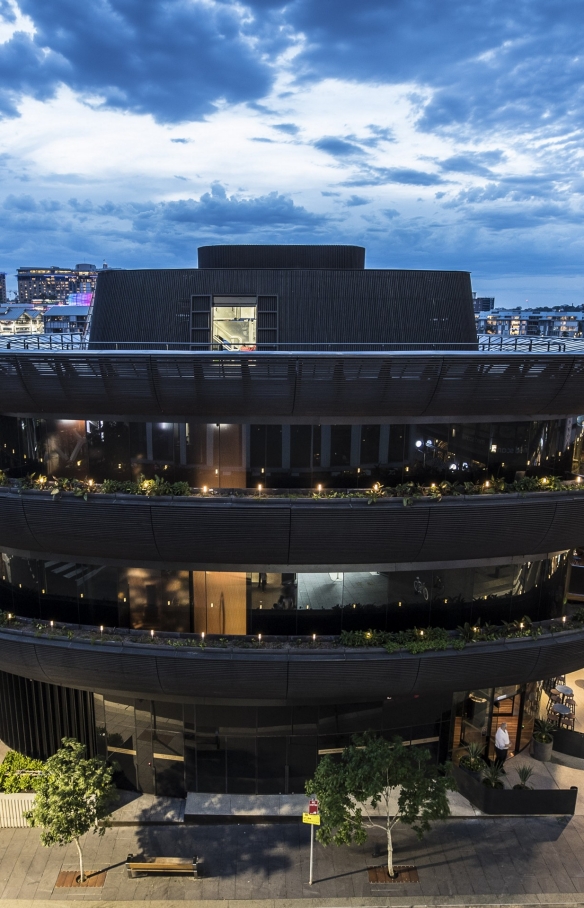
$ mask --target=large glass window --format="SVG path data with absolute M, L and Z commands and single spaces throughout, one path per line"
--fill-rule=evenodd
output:
M 212 326 L 213 344 L 218 345 L 220 349 L 233 350 L 255 350 L 256 342 L 257 308 L 255 297 L 239 296 L 215 296 L 213 300 L 213 321 Z

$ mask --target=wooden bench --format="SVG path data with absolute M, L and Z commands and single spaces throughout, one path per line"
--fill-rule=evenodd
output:
M 126 865 L 126 869 L 130 878 L 135 878 L 137 873 L 175 873 L 192 874 L 193 878 L 197 878 L 200 876 L 199 865 L 199 860 L 197 856 L 193 857 L 191 860 L 183 858 L 171 857 L 146 857 L 142 855 L 135 855 L 130 853 L 127 857 Z

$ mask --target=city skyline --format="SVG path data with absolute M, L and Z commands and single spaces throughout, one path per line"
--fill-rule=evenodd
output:
M 580 103 L 579 4 L 519 3 L 512 12 L 499 0 L 479 9 L 457 2 L 439 10 L 428 3 L 334 4 L 253 2 L 243 5 L 214 3 L 86 4 L 80 10 L 68 0 L 59 0 L 48 9 L 36 0 L 0 3 L 0 111 L 4 119 L 0 148 L 0 270 L 7 272 L 9 290 L 15 289 L 15 268 L 30 263 L 109 262 L 123 268 L 195 266 L 197 245 L 222 242 L 357 243 L 368 246 L 368 267 L 470 270 L 477 294 L 497 297 L 497 306 L 582 304 L 583 298 L 581 219 Z

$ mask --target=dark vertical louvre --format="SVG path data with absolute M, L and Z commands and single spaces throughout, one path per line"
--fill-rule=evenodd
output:
M 278 341 L 278 300 L 277 296 L 258 296 L 257 301 L 257 345 L 258 349 L 275 349 Z
M 191 311 L 191 343 L 194 349 L 209 349 L 211 341 L 211 296 L 204 295 L 192 296 Z
M 88 757 L 96 754 L 93 697 L 90 693 L 31 680 L 0 671 L 0 739 L 12 749 L 39 759 L 46 759 L 59 749 L 63 737 L 72 737 L 86 745 Z

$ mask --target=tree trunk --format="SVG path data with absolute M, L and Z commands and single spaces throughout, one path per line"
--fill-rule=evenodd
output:
M 393 853 L 392 832 L 391 819 L 389 815 L 389 811 L 388 809 L 387 826 L 387 857 L 388 873 L 391 878 L 394 874 L 393 857 Z
M 84 883 L 86 880 L 84 872 L 83 863 L 83 855 L 82 850 L 79 843 L 79 839 L 75 837 L 75 843 L 78 851 L 80 864 L 80 875 L 79 879 L 80 883 Z

